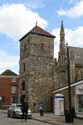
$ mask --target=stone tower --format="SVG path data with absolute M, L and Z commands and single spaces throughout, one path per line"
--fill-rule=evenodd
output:
M 33 29 L 20 39 L 20 70 L 19 75 L 20 73 L 19 88 L 19 100 L 26 95 L 26 98 L 29 104 L 29 105 L 34 112 L 38 111 L 39 104 L 42 103 L 44 104 L 45 108 L 46 112 L 47 111 L 51 110 L 51 93 L 53 90 L 53 74 L 52 70 L 53 64 L 54 44 L 54 40 L 55 36 L 52 35 L 38 26 L 37 27 L 37 23 L 36 25 Z

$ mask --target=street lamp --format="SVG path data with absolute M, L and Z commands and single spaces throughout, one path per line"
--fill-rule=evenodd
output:
M 72 123 L 73 121 L 73 116 L 72 112 L 73 114 L 72 110 L 71 97 L 71 87 L 70 74 L 70 65 L 69 52 L 69 48 L 67 44 L 67 73 L 68 87 L 68 102 L 69 106 L 68 104 L 69 107 L 68 112 L 66 113 L 68 113 L 66 117 L 68 117 L 68 121 L 66 122 Z

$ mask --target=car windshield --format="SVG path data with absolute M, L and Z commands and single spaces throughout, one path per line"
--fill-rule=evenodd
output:
M 21 109 L 21 105 L 16 105 L 17 110 L 18 109 Z

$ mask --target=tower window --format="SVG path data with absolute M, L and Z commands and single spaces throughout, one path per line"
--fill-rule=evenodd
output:
M 23 70 L 25 73 L 25 63 L 23 63 Z
M 25 91 L 25 81 L 23 80 L 21 86 L 23 91 L 24 89 Z
M 40 43 L 42 44 L 40 46 L 43 51 L 44 48 L 44 43 Z
M 20 96 L 20 102 L 23 103 L 24 102 L 25 94 L 24 94 Z
M 24 50 L 26 53 L 26 44 L 24 44 Z

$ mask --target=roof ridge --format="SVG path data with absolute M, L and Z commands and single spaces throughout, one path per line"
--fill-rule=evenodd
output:
M 26 34 L 20 39 L 20 41 L 25 38 L 25 37 L 31 33 L 34 34 L 43 35 L 44 36 L 51 37 L 55 38 L 56 37 L 47 31 L 36 25 L 35 27 L 34 27 Z
M 10 76 L 11 75 L 18 76 L 16 73 L 8 69 L 6 70 L 0 74 L 1 75 L 5 75 Z

